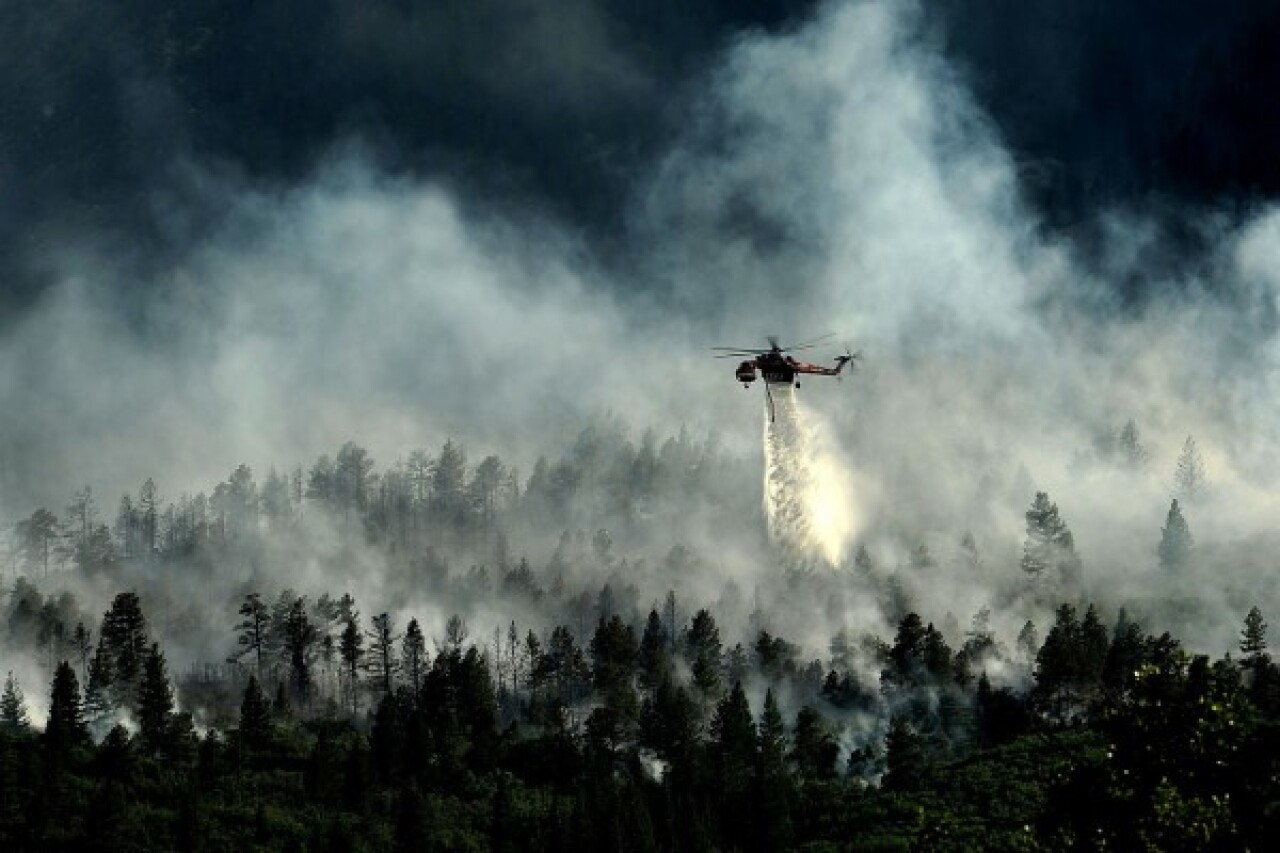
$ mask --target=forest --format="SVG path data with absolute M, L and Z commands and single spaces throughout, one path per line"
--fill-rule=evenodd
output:
M 1280 610 L 1280 369 L 1279 3 L 910 0 L 577 0 L 54 2 L 0 4 L 0 291 L 0 850 L 516 851 L 1259 850 L 1280 834 L 1280 675 L 1267 635 Z M 775 337 L 815 363 L 860 353 L 856 377 L 735 388 L 733 364 Z
M 378 472 L 367 450 L 351 441 L 309 466 L 257 478 L 244 464 L 207 492 L 164 501 L 151 479 L 118 502 L 112 523 L 87 486 L 59 513 L 40 507 L 14 525 L 3 643 L 6 678 L 0 710 L 0 842 L 6 849 L 201 850 L 1261 850 L 1280 827 L 1280 670 L 1268 654 L 1265 614 L 1255 605 L 1239 613 L 1238 646 L 1223 656 L 1204 654 L 1113 602 L 1088 600 L 1072 531 L 1047 493 L 1029 500 L 1020 560 L 978 613 L 927 612 L 920 592 L 938 573 L 992 572 L 971 533 L 947 556 L 910 544 L 894 566 L 859 546 L 841 567 L 809 565 L 771 547 L 760 532 L 759 488 L 748 464 L 689 432 L 632 441 L 622 423 L 605 416 L 582 429 L 561 458 L 539 458 L 527 477 L 495 455 L 471 464 L 460 442 L 414 453 Z M 1175 499 L 1155 550 L 1172 582 L 1194 559 L 1196 545 Z M 749 594 L 724 577 L 730 537 L 743 537 L 769 571 Z M 1200 461 L 1184 452 L 1183 501 L 1194 501 Z M 1110 452 L 1137 451 L 1136 427 L 1129 423 Z

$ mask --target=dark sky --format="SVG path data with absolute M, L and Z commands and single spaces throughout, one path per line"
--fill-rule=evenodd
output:
M 812 0 L 663 0 L 642 4 L 608 0 L 276 0 L 187 0 L 164 3 L 0 0 L 0 28 L 8 43 L 0 57 L 0 315 L 13 316 L 48 284 L 48 256 L 71 239 L 108 247 L 143 282 L 148 268 L 197 242 L 220 213 L 188 166 L 268 187 L 303 181 L 320 157 L 352 139 L 369 148 L 389 172 L 426 176 L 453 186 L 466 205 L 539 211 L 575 228 L 604 260 L 625 252 L 627 211 L 633 189 L 688 120 L 700 86 L 732 40 L 749 31 L 786 29 L 812 14 Z M 1225 0 L 1207 8 L 1198 0 L 928 0 L 921 4 L 920 34 L 935 43 L 968 86 L 1019 163 L 1022 186 L 1046 224 L 1088 248 L 1092 218 L 1105 207 L 1132 208 L 1167 222 L 1172 242 L 1196 243 L 1177 228 L 1185 212 L 1245 209 L 1280 192 L 1280 52 L 1280 5 L 1262 0 Z

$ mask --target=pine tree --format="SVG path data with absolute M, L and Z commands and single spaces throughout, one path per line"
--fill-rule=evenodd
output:
M 606 619 L 602 616 L 590 643 L 589 650 L 592 662 L 592 676 L 595 689 L 605 695 L 621 684 L 630 684 L 637 651 L 637 645 L 633 629 L 627 625 L 615 614 Z
M 145 620 L 138 595 L 132 591 L 116 594 L 111 606 L 104 615 L 99 633 L 99 654 L 104 655 L 110 671 L 110 680 L 104 683 L 111 685 L 114 702 L 134 708 L 136 700 L 136 690 L 150 643 Z
M 759 760 L 758 738 L 748 703 L 740 682 L 736 682 L 716 708 L 711 724 L 711 745 L 716 769 L 718 809 L 721 816 L 721 831 L 728 843 L 724 845 L 730 849 L 744 849 L 750 840 L 750 820 L 743 819 L 751 807 L 750 798 Z
M 137 509 L 138 514 L 140 541 L 142 556 L 149 558 L 156 552 L 158 530 L 158 500 L 156 487 L 152 478 L 147 478 L 140 487 Z
M 722 689 L 722 648 L 719 630 L 714 619 L 706 609 L 700 609 L 685 633 L 685 643 L 691 662 L 693 682 L 704 697 L 711 699 L 717 697 Z
M 943 634 L 930 623 L 926 629 L 924 638 L 923 661 L 925 669 L 935 683 L 945 682 L 953 673 L 953 655 L 950 648 L 946 643 Z
M 398 638 L 393 635 L 393 626 L 388 612 L 375 616 L 371 621 L 372 629 L 367 633 L 370 641 L 368 648 L 368 668 L 371 676 L 382 690 L 384 697 L 392 695 L 394 678 L 399 669 L 399 663 L 395 655 L 395 643 Z
M 1036 657 L 1035 686 L 1032 697 L 1035 704 L 1060 722 L 1065 723 L 1078 713 L 1100 688 L 1109 646 L 1106 628 L 1102 626 L 1092 605 L 1088 609 L 1083 621 L 1078 620 L 1075 607 L 1063 603 L 1056 612 L 1055 621 Z
M 31 726 L 22 691 L 11 670 L 7 676 L 3 693 L 0 697 L 0 732 L 13 736 L 22 736 L 30 732 Z
M 81 667 L 81 675 L 88 683 L 90 656 L 93 650 L 92 637 L 90 632 L 82 622 L 77 622 L 72 638 L 72 646 L 76 653 Z
M 270 741 L 272 727 L 270 715 L 266 700 L 257 677 L 251 674 L 244 693 L 240 711 L 239 732 L 242 740 L 249 748 L 260 749 Z
M 1267 625 L 1258 607 L 1252 606 L 1245 619 L 1239 647 L 1247 662 L 1252 664 L 1265 655 L 1267 647 L 1266 634 Z
M 114 677 L 112 660 L 100 639 L 95 653 L 89 665 L 88 684 L 85 695 L 85 715 L 95 734 L 102 734 L 118 705 L 113 696 L 112 684 Z
M 259 593 L 254 592 L 246 595 L 237 612 L 244 618 L 234 628 L 239 634 L 237 641 L 240 648 L 231 658 L 236 659 L 249 655 L 253 656 L 255 676 L 262 677 L 264 654 L 267 650 L 270 621 L 270 610 L 262 600 Z
M 1092 694 L 1100 686 L 1110 645 L 1107 629 L 1101 622 L 1095 606 L 1090 603 L 1080 624 L 1079 678 L 1082 690 L 1087 694 Z
M 72 667 L 66 660 L 57 665 L 51 689 L 49 714 L 45 729 L 46 743 L 56 752 L 88 741 L 88 731 L 84 718 L 80 688 Z
M 1060 518 L 1057 506 L 1051 502 L 1045 492 L 1037 492 L 1031 508 L 1025 513 L 1027 538 L 1024 545 L 1021 567 L 1036 584 L 1051 582 L 1063 583 L 1070 587 L 1079 584 L 1080 561 L 1075 551 L 1073 537 L 1065 522 Z
M 130 496 L 126 494 L 121 498 L 114 529 L 117 538 L 120 544 L 121 554 L 124 558 L 131 558 L 135 556 L 139 547 L 138 543 L 140 522 L 139 515 L 134 507 Z
M 1173 499 L 1162 532 L 1162 537 L 1157 549 L 1160 566 L 1167 571 L 1180 571 L 1187 567 L 1191 559 L 1194 542 L 1188 525 L 1181 512 L 1178 500 Z
M 1003 652 L 1002 646 L 996 639 L 990 625 L 990 608 L 983 607 L 972 617 L 970 629 L 966 633 L 962 650 L 971 663 L 978 663 L 991 656 L 1001 656 Z
M 641 638 L 637 656 L 640 684 L 645 690 L 652 691 L 669 672 L 671 665 L 671 657 L 669 647 L 669 639 L 662 620 L 656 609 L 651 609 Z
M 439 517 L 450 523 L 455 523 L 460 520 L 465 511 L 466 457 L 465 451 L 450 439 L 444 445 L 431 473 L 431 488 L 433 508 Z
M 759 734 L 759 745 L 763 766 L 771 772 L 780 771 L 783 767 L 786 751 L 785 725 L 772 688 L 767 688 L 758 728 Z
M 554 687 L 556 700 L 568 704 L 574 704 L 586 694 L 591 672 L 585 656 L 568 626 L 561 625 L 553 629 L 546 650 L 540 656 L 533 670 L 533 682 L 535 686 L 550 685 Z
M 755 783 L 755 790 L 757 801 L 759 842 L 758 850 L 789 850 L 792 836 L 790 809 L 792 790 L 790 778 L 786 770 L 786 758 L 787 746 L 784 722 L 771 687 L 766 693 L 758 727 L 759 758 Z
M 748 703 L 740 682 L 735 682 L 732 689 L 717 705 L 711 724 L 712 745 L 726 772 L 721 774 L 721 781 L 727 781 L 727 776 L 734 775 L 740 783 L 754 764 L 758 747 L 756 731 Z
M 1145 637 L 1139 624 L 1130 618 L 1125 610 L 1121 609 L 1114 628 L 1102 672 L 1102 684 L 1106 697 L 1113 705 L 1122 703 L 1128 696 L 1134 685 L 1145 654 Z
M 416 698 L 420 692 L 428 665 L 425 640 L 417 619 L 413 617 L 408 624 L 402 641 L 401 656 L 405 676 L 408 680 L 413 696 Z
M 1021 657 L 1027 661 L 1034 661 L 1039 647 L 1038 631 L 1033 621 L 1028 620 L 1020 630 L 1016 640 L 1017 649 Z
M 641 712 L 641 743 L 652 748 L 668 760 L 683 766 L 691 759 L 698 744 L 698 728 L 697 709 L 687 690 L 667 676 L 655 689 L 651 699 L 646 699 Z
M 811 707 L 804 705 L 797 714 L 794 728 L 791 758 L 802 777 L 821 779 L 829 779 L 834 777 L 836 760 L 839 752 L 839 745 L 828 729 L 826 723 L 821 714 Z
M 312 668 L 319 635 L 308 614 L 304 597 L 297 597 L 291 604 L 285 621 L 284 634 L 284 650 L 288 660 L 292 685 L 300 701 L 305 702 L 310 698 L 312 682 Z
M 1202 498 L 1208 485 L 1203 462 L 1193 437 L 1188 435 L 1178 460 L 1174 475 L 1174 493 L 1185 501 L 1193 503 Z
M 138 710 L 139 732 L 142 745 L 152 756 L 161 752 L 167 747 L 170 725 L 173 715 L 174 703 L 172 690 L 166 671 L 164 657 L 157 644 L 153 643 L 144 665 L 142 678 L 138 690 Z
M 363 645 L 363 636 L 358 623 L 358 614 L 353 612 L 348 618 L 339 643 L 339 650 L 347 681 L 347 688 L 351 705 L 351 712 L 353 716 L 358 713 L 359 689 L 358 691 L 359 671 L 364 656 Z
M 925 670 L 925 650 L 928 633 L 919 616 L 913 612 L 905 615 L 900 622 L 889 655 L 888 667 L 881 672 L 882 689 L 887 691 L 923 683 Z
M 44 575 L 48 575 L 50 558 L 55 555 L 55 544 L 58 536 L 59 524 L 57 517 L 46 508 L 39 508 L 33 512 L 31 516 L 18 522 L 15 529 L 18 540 L 18 548 L 24 559 L 24 563 L 29 570 L 39 569 Z
M 1130 419 L 1121 430 L 1116 440 L 1116 448 L 1122 463 L 1132 468 L 1142 468 L 1148 460 L 1148 452 L 1141 442 L 1139 430 L 1134 420 Z

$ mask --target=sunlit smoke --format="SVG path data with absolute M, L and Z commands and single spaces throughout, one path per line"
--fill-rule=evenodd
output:
M 765 512 L 770 540 L 789 562 L 800 566 L 821 563 L 834 567 L 842 563 L 857 532 L 857 511 L 848 467 L 829 444 L 829 432 L 814 414 L 805 410 L 796 399 L 792 384 L 771 384 L 767 388 L 764 423 L 764 490 Z

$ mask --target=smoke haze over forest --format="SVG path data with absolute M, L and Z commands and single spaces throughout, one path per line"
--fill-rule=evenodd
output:
M 798 396 L 837 455 L 850 523 L 845 558 L 861 543 L 888 571 L 924 545 L 945 564 L 968 531 L 983 551 L 983 581 L 945 575 L 914 590 L 931 618 L 967 618 L 1013 584 L 1031 499 L 1047 491 L 1073 530 L 1089 594 L 1114 606 L 1156 598 L 1193 645 L 1229 649 L 1250 603 L 1280 613 L 1274 566 L 1280 487 L 1279 211 L 1272 87 L 1280 75 L 1262 37 L 1280 24 L 1266 3 L 1230 2 L 1206 29 L 1196 3 L 990 4 L 879 2 L 668 4 L 643 17 L 622 4 L 576 0 L 550 12 L 522 0 L 473 4 L 189 4 L 157 17 L 135 4 L 2 4 L 0 18 L 23 46 L 0 60 L 6 131 L 0 139 L 4 291 L 0 292 L 0 518 L 13 522 L 90 484 L 108 519 L 119 495 L 152 476 L 166 500 L 212 488 L 239 465 L 290 472 L 354 439 L 385 471 L 417 449 L 461 442 L 473 463 L 495 453 L 528 478 L 539 456 L 562 457 L 586 424 L 617 417 L 637 444 L 644 433 L 710 435 L 729 461 L 720 494 L 760 487 L 760 394 L 743 392 L 707 348 L 833 333 L 865 354 L 860 372 L 841 384 L 807 381 Z M 759 515 L 700 530 L 699 514 L 632 547 L 649 558 L 678 542 L 729 555 L 708 565 L 704 589 L 740 583 L 743 617 L 771 564 L 748 556 L 763 534 Z M 1187 436 L 1202 452 L 1211 489 L 1185 510 L 1199 550 L 1195 569 L 1170 588 L 1155 555 Z M 1132 420 L 1146 461 L 1122 459 L 1114 438 Z M 560 529 L 511 543 L 545 562 Z M 320 556 L 318 585 L 340 583 L 344 569 Z M 360 551 L 361 585 L 377 575 L 379 556 Z M 306 587 L 281 560 L 275 586 Z

